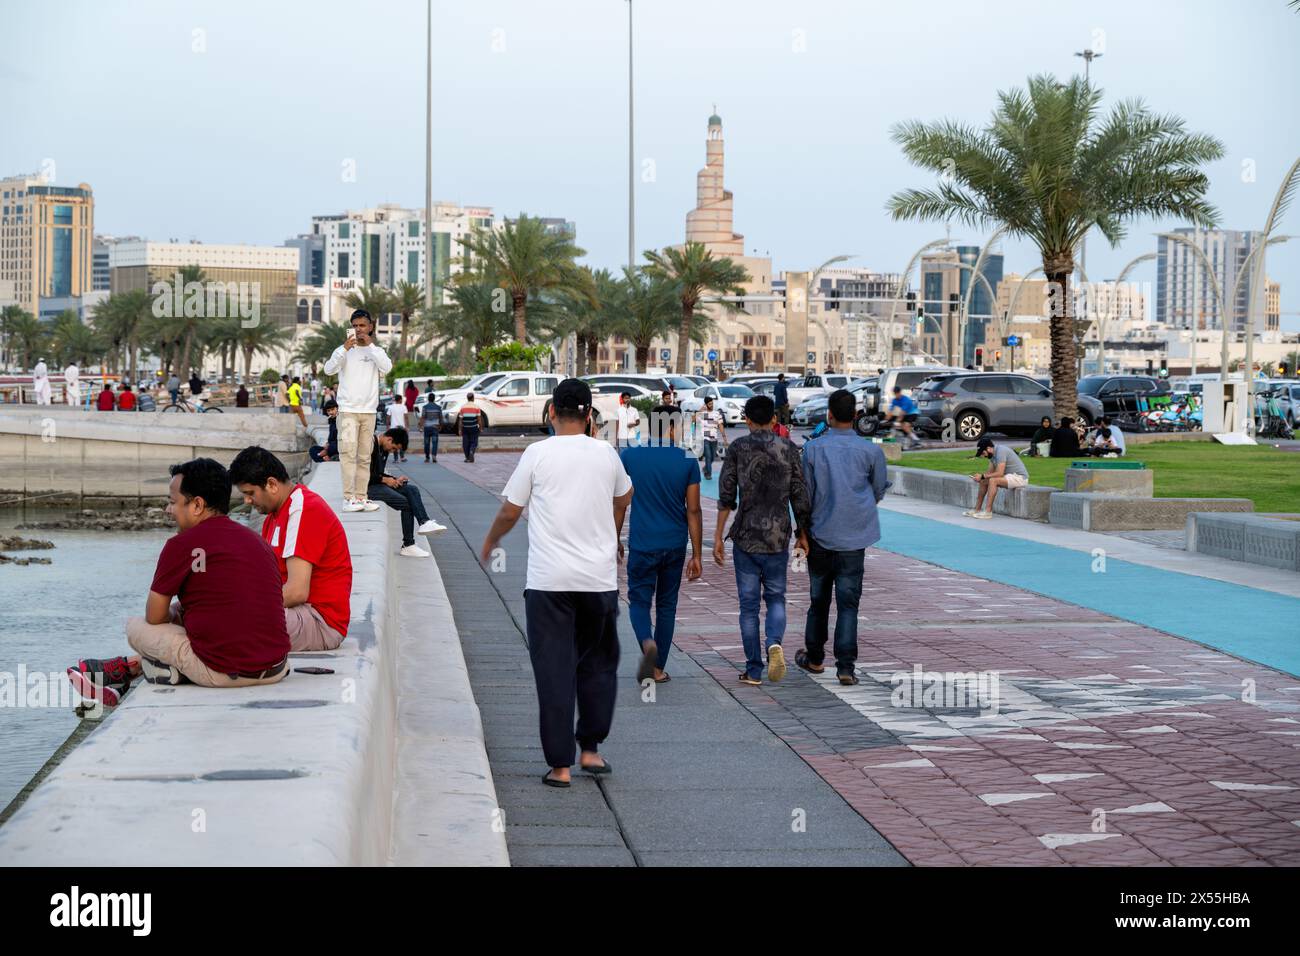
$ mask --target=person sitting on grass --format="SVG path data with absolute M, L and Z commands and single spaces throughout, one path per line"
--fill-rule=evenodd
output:
M 331 398 L 324 402 L 322 409 L 328 420 L 328 433 L 325 445 L 313 445 L 309 450 L 309 455 L 314 462 L 338 461 L 338 443 L 337 424 L 338 404 Z
M 1040 457 L 1039 446 L 1043 443 L 1051 443 L 1054 433 L 1051 417 L 1043 416 L 1038 427 L 1031 438 L 1031 442 L 1025 453 L 1032 457 Z
M 385 467 L 389 453 L 395 454 L 406 449 L 410 440 L 406 428 L 392 427 L 379 436 L 372 451 L 367 494 L 371 500 L 382 502 L 400 513 L 403 540 L 399 555 L 411 557 L 428 557 L 431 553 L 415 543 L 415 533 L 434 534 L 444 532 L 447 528 L 429 517 L 418 488 L 410 484 L 406 476 L 392 476 L 385 473 Z
M 1088 450 L 1089 454 L 1096 457 L 1113 456 L 1119 456 L 1119 447 L 1112 436 L 1119 430 L 1116 426 L 1108 427 L 1103 425 L 1096 430 L 1092 443 Z
M 1113 446 L 1106 450 L 1122 456 L 1126 453 L 1126 443 L 1123 431 L 1115 419 L 1107 416 L 1103 416 L 1098 419 L 1097 436 L 1094 436 L 1094 448 L 1097 444 L 1096 437 L 1100 435 L 1102 429 L 1109 429 L 1109 440 Z
M 293 651 L 335 650 L 345 639 L 349 625 L 352 566 L 347 538 L 337 514 L 323 498 L 304 485 L 290 482 L 285 465 L 272 453 L 255 445 L 241 450 L 230 467 L 230 482 L 237 486 L 246 503 L 265 516 L 261 529 L 262 537 L 276 555 L 281 586 L 282 613 Z
M 128 643 L 138 656 L 81 661 L 67 672 L 81 696 L 115 706 L 133 678 L 140 676 L 153 683 L 174 684 L 188 682 L 207 687 L 236 687 L 279 682 L 286 675 L 290 643 L 281 602 L 280 578 L 274 553 L 258 535 L 227 517 L 231 495 L 230 475 L 220 463 L 206 457 L 171 466 L 167 512 L 178 532 L 163 545 L 146 602 L 145 616 L 131 618 L 126 625 Z
M 983 519 L 991 518 L 995 498 L 999 488 L 1015 489 L 1028 486 L 1028 473 L 1019 456 L 1007 445 L 996 445 L 992 439 L 986 436 L 979 439 L 975 457 L 990 459 L 990 464 L 984 473 L 971 475 L 971 479 L 979 483 L 976 506 L 973 510 L 963 512 L 965 516 Z
M 1059 427 L 1054 430 L 1051 440 L 1049 456 L 1053 458 L 1078 457 L 1083 454 L 1080 447 L 1079 435 L 1073 426 L 1073 419 L 1067 416 L 1062 416 Z

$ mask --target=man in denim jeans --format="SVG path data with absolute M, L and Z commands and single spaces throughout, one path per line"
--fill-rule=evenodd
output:
M 811 547 L 808 558 L 811 599 L 806 621 L 805 648 L 795 652 L 796 665 L 813 673 L 822 673 L 828 633 L 830 603 L 833 592 L 837 610 L 833 649 L 839 682 L 847 686 L 859 683 L 855 670 L 857 651 L 857 618 L 863 579 L 865 550 L 880 539 L 877 505 L 888 488 L 886 459 L 879 446 L 858 436 L 852 427 L 856 412 L 853 393 L 840 389 L 830 395 L 827 408 L 828 431 L 804 448 L 803 471 L 812 505 L 810 529 Z
M 643 655 L 636 675 L 639 684 L 651 678 L 660 684 L 670 679 L 664 671 L 671 645 L 688 535 L 693 553 L 686 570 L 689 581 L 701 577 L 702 537 L 702 512 L 700 502 L 700 469 L 693 455 L 675 444 L 682 413 L 677 406 L 660 404 L 650 414 L 647 444 L 624 448 L 619 456 L 636 492 L 631 508 L 627 566 L 629 616 Z M 655 605 L 655 625 L 652 631 L 650 609 L 653 598 Z
M 720 567 L 725 564 L 724 531 L 733 510 L 737 516 L 728 536 L 732 539 L 740 612 L 740 627 L 747 663 L 739 681 L 751 685 L 760 685 L 763 667 L 763 644 L 760 640 L 758 614 L 761 597 L 767 608 L 765 628 L 769 680 L 778 681 L 785 675 L 786 667 L 781 644 L 786 624 L 785 594 L 791 530 L 790 513 L 793 509 L 797 532 L 797 547 L 807 553 L 809 544 L 806 532 L 811 509 L 797 448 L 788 440 L 772 433 L 775 405 L 772 399 L 762 395 L 749 398 L 743 412 L 750 433 L 732 442 L 719 481 L 718 515 L 714 544 L 714 560 Z

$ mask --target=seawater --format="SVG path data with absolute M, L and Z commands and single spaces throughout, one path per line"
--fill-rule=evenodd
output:
M 124 626 L 127 617 L 142 615 L 160 549 L 173 531 L 114 531 L 14 530 L 23 520 L 38 521 L 59 517 L 54 511 L 0 512 L 0 534 L 51 540 L 55 546 L 53 550 L 10 552 L 12 557 L 35 556 L 51 558 L 52 565 L 0 565 L 0 672 L 17 675 L 21 664 L 28 674 L 62 673 L 83 657 L 103 658 L 129 653 Z M 0 809 L 13 798 L 80 722 L 70 706 L 59 706 L 56 696 L 49 706 L 33 707 L 0 706 Z

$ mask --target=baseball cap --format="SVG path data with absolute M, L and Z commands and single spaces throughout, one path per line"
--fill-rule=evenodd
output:
M 552 401 L 555 408 L 583 412 L 588 411 L 592 404 L 592 394 L 588 384 L 574 377 L 561 381 L 552 394 Z
M 991 438 L 986 436 L 980 438 L 977 443 L 976 452 L 972 457 L 979 457 L 984 450 L 994 447 L 995 443 Z

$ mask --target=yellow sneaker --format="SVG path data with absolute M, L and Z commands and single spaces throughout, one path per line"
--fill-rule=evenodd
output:
M 782 646 L 775 643 L 768 648 L 768 679 L 773 682 L 778 682 L 785 676 L 786 666 Z

